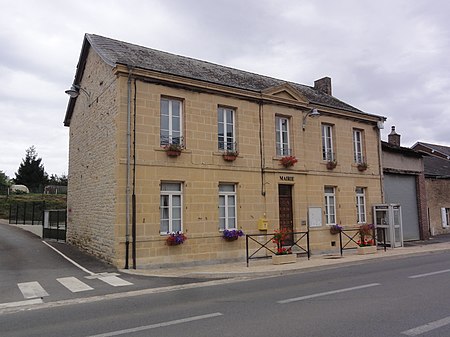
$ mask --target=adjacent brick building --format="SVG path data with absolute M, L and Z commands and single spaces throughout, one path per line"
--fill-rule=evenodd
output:
M 330 78 L 322 78 L 310 86 L 294 83 L 147 48 L 87 33 L 84 40 L 74 81 L 74 95 L 69 101 L 64 122 L 70 129 L 68 202 L 68 241 L 121 267 L 133 257 L 138 267 L 231 260 L 245 258 L 245 239 L 228 242 L 222 239 L 223 229 L 241 229 L 248 234 L 261 233 L 257 226 L 260 220 L 267 220 L 269 233 L 281 227 L 296 231 L 310 230 L 312 252 L 330 249 L 333 238 L 329 232 L 329 224 L 349 226 L 372 221 L 371 206 L 382 202 L 380 128 L 385 118 L 363 112 L 333 97 Z M 167 232 L 183 231 L 188 240 L 175 248 L 166 244 Z M 168 156 L 168 146 L 181 148 L 181 155 Z M 136 256 L 129 256 L 130 246 L 136 247 Z M 285 168 L 281 163 L 281 159 L 295 164 Z

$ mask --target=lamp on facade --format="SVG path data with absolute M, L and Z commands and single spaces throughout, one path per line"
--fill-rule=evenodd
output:
M 305 114 L 303 117 L 303 121 L 302 126 L 303 130 L 305 130 L 306 124 L 306 120 L 308 116 L 311 117 L 319 117 L 320 115 L 319 111 L 315 108 Z
M 88 92 L 79 85 L 73 84 L 72 84 L 71 88 L 65 91 L 65 93 L 69 95 L 71 98 L 75 98 L 79 96 L 80 92 L 84 93 L 87 97 L 89 101 L 90 97 L 90 93 Z

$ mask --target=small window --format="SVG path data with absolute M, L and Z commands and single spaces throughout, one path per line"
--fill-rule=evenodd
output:
M 441 208 L 442 223 L 442 227 L 444 228 L 448 228 L 450 225 L 450 208 Z
M 336 223 L 336 207 L 335 192 L 335 188 L 326 186 L 324 189 L 325 203 L 325 221 L 327 225 L 337 224 Z
M 166 234 L 170 232 L 182 231 L 182 183 L 174 183 L 166 182 L 160 184 L 160 234 Z
M 160 107 L 160 145 L 176 144 L 183 145 L 182 124 L 182 101 L 177 99 L 161 98 Z
M 291 155 L 289 133 L 289 119 L 284 117 L 276 116 L 276 156 L 284 156 Z
M 333 149 L 333 126 L 331 125 L 326 124 L 322 124 L 322 148 L 323 160 L 328 161 L 334 161 L 335 159 L 335 155 Z
M 236 151 L 237 149 L 235 135 L 235 110 L 230 108 L 218 107 L 218 149 L 221 151 Z
M 221 183 L 219 186 L 219 230 L 230 229 L 237 229 L 236 201 L 236 185 L 234 184 Z
M 354 157 L 354 161 L 356 164 L 360 164 L 365 162 L 365 160 L 363 152 L 363 132 L 362 130 L 354 129 L 353 132 L 353 143 Z
M 357 222 L 359 224 L 366 223 L 366 212 L 365 189 L 361 187 L 357 187 L 355 191 L 356 192 L 356 196 Z

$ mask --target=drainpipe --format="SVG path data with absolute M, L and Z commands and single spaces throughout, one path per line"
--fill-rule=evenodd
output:
M 261 94 L 261 98 L 259 102 L 258 101 L 259 109 L 259 142 L 260 158 L 260 162 L 261 184 L 261 194 L 264 198 L 266 194 L 265 187 L 265 171 L 264 167 L 265 163 L 264 152 L 263 145 L 264 147 L 263 137 L 264 133 L 263 126 L 263 118 L 262 114 L 263 110 L 263 105 L 262 92 Z
M 127 93 L 127 147 L 126 170 L 126 221 L 125 226 L 126 226 L 125 258 L 125 269 L 129 269 L 129 251 L 130 237 L 129 223 L 130 221 L 129 217 L 130 209 L 130 201 L 129 203 L 130 195 L 130 166 L 131 144 L 131 90 L 131 78 L 132 68 L 128 66 L 128 70 Z
M 132 263 L 133 269 L 136 269 L 136 196 L 135 192 L 136 188 L 135 189 L 136 183 L 136 100 L 137 96 L 136 83 L 136 79 L 134 79 L 134 102 L 133 109 L 134 113 L 133 122 L 133 171 L 132 194 Z

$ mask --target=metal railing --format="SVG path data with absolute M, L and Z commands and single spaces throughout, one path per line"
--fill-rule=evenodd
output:
M 45 208 L 45 202 L 21 202 L 23 203 L 10 204 L 9 215 L 9 224 L 24 225 L 43 225 L 43 212 Z
M 268 245 L 273 245 L 273 241 L 275 237 L 275 233 L 270 234 L 258 234 L 246 235 L 246 259 L 247 267 L 249 267 L 249 260 L 253 259 L 262 258 L 268 258 L 268 255 L 260 256 L 256 256 L 259 252 L 263 252 L 267 254 L 269 252 L 275 255 L 277 254 L 277 248 Z M 285 234 L 293 237 L 290 244 L 282 245 L 287 250 L 291 250 L 298 247 L 299 253 L 306 253 L 309 261 L 310 257 L 309 232 L 307 231 L 305 232 L 290 232 Z M 250 254 L 250 242 L 256 247 L 254 251 Z M 299 243 L 303 238 L 307 241 L 304 243 Z M 263 238 L 262 243 L 255 238 Z M 293 254 L 299 254 L 294 251 Z
M 360 237 L 360 230 L 357 228 L 353 229 L 342 229 L 339 233 L 340 255 L 343 256 L 344 250 L 355 249 L 360 245 L 360 240 L 357 239 Z M 375 245 L 383 246 L 385 252 L 387 246 L 386 241 L 385 228 L 378 228 L 374 227 L 371 234 L 367 236 L 369 236 Z M 382 234 L 382 241 L 378 241 L 378 237 L 377 234 L 379 230 Z
M 67 220 L 67 213 L 66 209 L 61 209 L 57 210 L 44 210 L 43 237 L 45 239 L 54 239 L 58 241 L 60 240 L 64 241 L 66 240 Z

